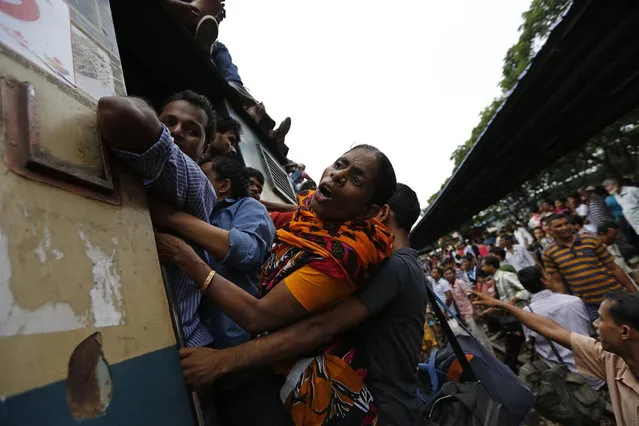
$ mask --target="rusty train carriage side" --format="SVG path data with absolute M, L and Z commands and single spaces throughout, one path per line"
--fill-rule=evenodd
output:
M 112 4 L 107 0 L 30 0 L 16 5 L 0 2 L 0 228 L 0 425 L 71 425 L 81 421 L 91 424 L 143 425 L 188 425 L 202 422 L 192 396 L 188 393 L 180 370 L 175 329 L 175 310 L 168 302 L 158 260 L 145 195 L 139 179 L 112 163 L 96 132 L 95 109 L 99 96 L 127 94 L 112 15 Z M 246 124 L 246 116 L 222 97 L 215 100 L 243 123 L 242 157 L 246 164 L 262 170 L 267 177 L 264 195 L 269 200 L 290 201 L 273 183 L 261 147 L 264 139 Z
M 108 1 L 69 2 L 40 0 L 21 4 L 39 9 L 37 21 L 25 20 L 24 10 L 0 11 L 3 26 L 15 27 L 32 51 L 22 52 L 4 32 L 0 54 L 2 120 L 0 126 L 0 319 L 0 425 L 74 424 L 79 420 L 97 424 L 196 424 L 191 402 L 180 372 L 176 341 L 158 260 L 144 192 L 138 179 L 113 165 L 100 142 L 95 128 L 95 106 L 101 94 L 125 94 L 117 47 L 112 41 L 97 38 L 113 32 Z M 51 12 L 62 13 L 67 5 L 75 80 L 69 81 L 47 68 L 36 45 L 40 34 L 28 33 L 45 29 Z

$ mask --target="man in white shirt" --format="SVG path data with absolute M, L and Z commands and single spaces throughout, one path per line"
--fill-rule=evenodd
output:
M 553 292 L 550 288 L 548 281 L 543 272 L 538 266 L 524 268 L 518 272 L 518 277 L 524 288 L 532 294 L 530 303 L 524 310 L 549 318 L 553 320 L 569 331 L 588 336 L 591 328 L 589 317 L 584 304 L 579 297 Z M 546 338 L 524 326 L 523 330 L 527 341 L 534 339 L 535 350 L 539 356 L 551 364 L 560 364 L 558 360 Z M 570 370 L 583 376 L 586 383 L 594 389 L 599 389 L 604 385 L 604 381 L 582 374 L 577 371 L 573 354 L 571 350 L 555 343 L 555 348 L 564 362 Z
M 450 285 L 447 280 L 443 276 L 443 272 L 442 268 L 438 267 L 434 267 L 431 272 L 431 276 L 435 283 L 433 286 L 433 290 L 436 296 L 443 302 L 448 306 L 452 313 L 457 314 L 455 306 Z
M 620 180 L 613 178 L 609 178 L 604 181 L 603 186 L 609 194 L 613 195 L 618 203 L 622 207 L 622 212 L 627 221 L 637 234 L 639 235 L 639 188 L 631 186 L 622 186 Z
M 505 260 L 514 267 L 516 271 L 518 271 L 526 267 L 533 266 L 536 264 L 531 253 L 522 245 L 514 245 L 514 239 L 512 235 L 507 234 L 502 236 L 505 252 Z
M 514 232 L 514 236 L 518 244 L 528 249 L 534 241 L 533 237 L 527 229 L 521 223 L 517 223 L 516 228 Z

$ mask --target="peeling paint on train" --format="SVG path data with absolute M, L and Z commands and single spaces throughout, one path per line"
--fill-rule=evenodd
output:
M 79 237 L 84 243 L 86 256 L 92 263 L 91 271 L 93 280 L 89 293 L 91 304 L 88 310 L 78 314 L 68 302 L 48 302 L 31 311 L 19 305 L 11 289 L 11 266 L 9 248 L 9 237 L 0 231 L 0 337 L 8 337 L 18 335 L 28 335 L 76 330 L 86 327 L 90 321 L 97 328 L 121 325 L 125 324 L 125 311 L 121 293 L 121 281 L 115 262 L 116 247 L 109 254 L 91 242 L 85 232 L 78 230 Z M 53 248 L 47 221 L 42 239 L 34 252 L 42 263 L 60 260 L 64 255 L 61 251 Z M 117 247 L 117 238 L 111 238 L 112 243 Z
M 68 303 L 52 302 L 47 303 L 32 311 L 20 307 L 16 302 L 10 287 L 11 277 L 11 266 L 9 254 L 9 244 L 8 237 L 0 231 L 0 337 L 8 337 L 18 335 L 24 335 L 56 332 L 80 329 L 87 326 L 87 315 L 77 316 Z
M 93 314 L 95 327 L 104 327 L 124 324 L 124 310 L 122 298 L 120 292 L 121 282 L 114 261 L 116 249 L 115 247 L 110 256 L 98 247 L 93 245 L 83 231 L 79 230 L 78 232 L 81 239 L 85 243 L 86 249 L 86 256 L 92 261 L 92 270 L 94 285 L 90 291 L 92 306 L 91 310 Z M 112 239 L 113 243 L 117 244 L 117 239 Z

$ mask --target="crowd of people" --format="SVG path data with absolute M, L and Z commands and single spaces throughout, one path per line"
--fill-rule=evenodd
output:
M 369 145 L 354 146 L 327 167 L 316 185 L 301 163 L 291 162 L 284 167 L 298 195 L 297 205 L 260 200 L 266 177 L 258 170 L 245 166 L 240 158 L 242 126 L 223 111 L 216 111 L 205 96 L 186 90 L 169 96 L 159 112 L 136 97 L 109 97 L 99 100 L 97 112 L 98 131 L 117 159 L 140 177 L 147 190 L 159 259 L 164 265 L 179 319 L 183 346 L 180 355 L 186 383 L 198 392 L 208 425 L 404 425 L 413 424 L 418 409 L 416 365 L 432 345 L 421 345 L 426 336 L 433 345 L 438 341 L 429 326 L 426 293 L 431 289 L 452 318 L 458 317 L 478 340 L 492 352 L 495 332 L 504 336 L 506 365 L 516 372 L 522 343 L 534 335 L 538 354 L 552 363 L 548 338 L 562 344 L 562 358 L 594 388 L 608 387 L 619 424 L 639 424 L 639 299 L 629 293 L 636 293 L 637 246 L 639 190 L 611 178 L 603 183 L 610 197 L 589 186 L 567 199 L 541 203 L 529 222 L 504 226 L 498 234 L 473 242 L 469 239 L 443 256 L 433 253 L 424 261 L 409 244 L 409 233 L 421 211 L 415 191 L 396 181 L 393 165 L 384 153 Z M 245 100 L 244 107 L 279 147 L 290 126 L 290 118 L 275 129 L 275 123 L 244 87 L 226 47 L 216 39 L 225 11 L 222 3 L 210 0 L 168 1 L 207 52 L 230 86 Z M 601 336 L 601 344 L 591 338 L 593 321 Z
M 583 375 L 586 383 L 598 391 L 607 384 L 619 424 L 636 424 L 639 405 L 639 387 L 634 388 L 631 408 L 614 399 L 620 396 L 617 383 L 611 386 L 612 365 L 610 360 L 596 369 L 593 365 L 594 352 L 584 353 L 583 349 L 594 350 L 594 342 L 563 334 L 558 358 L 548 341 L 547 329 L 536 327 L 537 315 L 551 319 L 554 332 L 559 327 L 580 336 L 596 336 L 597 330 L 592 326 L 603 323 L 605 316 L 619 322 L 628 321 L 635 329 L 639 324 L 639 315 L 630 315 L 630 310 L 624 311 L 627 316 L 623 320 L 616 314 L 609 313 L 619 303 L 639 309 L 634 293 L 639 289 L 639 238 L 639 188 L 610 177 L 599 188 L 591 186 L 579 188 L 578 193 L 553 202 L 541 200 L 529 220 L 509 223 L 494 233 L 484 232 L 481 237 L 448 246 L 446 250 L 433 251 L 424 257 L 424 268 L 429 284 L 448 310 L 450 317 L 458 316 L 478 340 L 488 347 L 503 341 L 504 362 L 516 373 L 522 363 L 518 361 L 524 342 L 532 342 L 537 354 L 552 365 L 565 362 L 571 370 Z M 604 347 L 631 363 L 637 362 L 629 353 Z M 426 329 L 425 339 L 438 334 Z M 601 358 L 602 348 L 597 346 L 597 356 Z M 624 363 L 614 359 L 618 368 Z M 524 312 L 536 314 L 528 317 Z M 638 383 L 635 375 L 632 383 Z

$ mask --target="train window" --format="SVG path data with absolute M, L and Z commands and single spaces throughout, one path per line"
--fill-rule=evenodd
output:
M 296 203 L 296 195 L 291 183 L 286 172 L 266 149 L 260 145 L 260 149 L 265 163 L 267 167 L 268 174 L 271 180 L 276 193 L 292 203 Z

